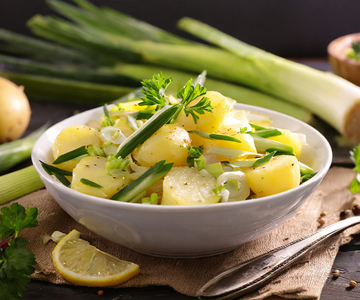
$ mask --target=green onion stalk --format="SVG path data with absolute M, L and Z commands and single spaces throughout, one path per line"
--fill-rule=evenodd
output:
M 33 166 L 29 166 L 29 167 L 0 176 L 0 205 L 4 204 L 13 200 L 15 200 L 23 196 L 36 191 L 45 187 Z
M 47 123 L 34 132 L 27 136 L 23 138 L 6 143 L 0 145 L 0 174 L 4 173 L 13 167 L 29 158 L 31 154 L 31 151 L 36 141 L 40 136 L 47 128 Z

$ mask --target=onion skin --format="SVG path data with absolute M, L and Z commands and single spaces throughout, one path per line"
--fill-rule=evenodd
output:
M 28 99 L 25 94 L 22 86 L 18 86 L 12 82 L 4 78 L 0 77 L 0 144 L 3 143 L 18 139 L 24 133 L 28 126 L 30 121 L 31 114 L 31 110 L 30 105 Z

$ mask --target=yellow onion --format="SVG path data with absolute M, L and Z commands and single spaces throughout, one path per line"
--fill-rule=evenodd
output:
M 25 94 L 22 86 L 18 86 L 12 82 L 4 78 L 0 78 L 0 144 L 14 140 L 20 137 L 24 133 L 28 126 L 30 120 L 31 112 L 30 105 L 28 99 Z

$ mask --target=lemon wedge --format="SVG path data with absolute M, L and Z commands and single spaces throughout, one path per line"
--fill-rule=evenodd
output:
M 91 245 L 86 241 L 80 238 L 80 232 L 73 230 L 61 240 L 53 250 L 52 255 L 54 265 L 63 278 L 75 284 L 84 286 L 101 287 L 116 285 L 124 282 L 135 276 L 139 273 L 139 266 L 134 263 L 121 260 L 113 256 L 103 252 Z

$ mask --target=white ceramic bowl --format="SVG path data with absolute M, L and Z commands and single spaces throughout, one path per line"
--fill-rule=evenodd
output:
M 258 107 L 237 104 L 236 108 L 268 115 L 272 119 L 274 126 L 289 129 L 295 132 L 304 133 L 307 137 L 307 142 L 316 150 L 317 174 L 312 179 L 293 189 L 274 195 L 246 201 L 196 206 L 161 206 L 126 203 L 94 197 L 73 190 L 56 181 L 44 171 L 38 160 L 52 163 L 51 145 L 61 130 L 71 125 L 85 124 L 88 120 L 98 119 L 103 112 L 103 107 L 90 110 L 67 119 L 49 128 L 37 141 L 32 152 L 32 161 L 40 177 L 49 192 L 63 209 L 78 222 L 94 232 L 107 239 L 137 251 L 151 255 L 167 257 L 194 257 L 209 256 L 229 251 L 244 243 L 257 238 L 278 226 L 293 215 L 318 186 L 328 170 L 332 160 L 332 152 L 327 140 L 317 131 L 308 125 L 296 119 L 280 113 Z

